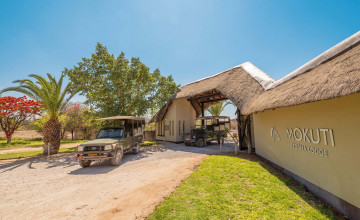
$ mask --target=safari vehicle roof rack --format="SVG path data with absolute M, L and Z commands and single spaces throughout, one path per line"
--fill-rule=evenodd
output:
M 113 117 L 100 118 L 95 120 L 106 120 L 104 121 L 109 120 L 133 120 L 144 121 L 145 119 L 146 118 L 142 118 L 133 116 L 111 116 Z
M 200 117 L 196 118 L 197 120 L 208 119 L 227 119 L 231 117 L 228 116 L 203 116 L 205 117 Z

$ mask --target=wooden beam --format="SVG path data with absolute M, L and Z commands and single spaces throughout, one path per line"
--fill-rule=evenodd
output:
M 214 100 L 200 101 L 200 103 L 204 103 L 215 102 L 226 100 L 229 98 L 224 97 L 226 98 L 214 99 Z
M 217 93 L 213 94 L 210 94 L 205 96 L 201 95 L 196 96 L 188 98 L 188 100 L 196 100 L 210 98 L 216 96 L 223 96 L 222 93 Z

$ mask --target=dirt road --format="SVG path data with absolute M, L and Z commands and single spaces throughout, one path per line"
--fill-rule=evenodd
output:
M 123 162 L 119 167 L 113 167 L 106 161 L 93 164 L 88 168 L 82 169 L 70 154 L 45 158 L 36 158 L 14 161 L 0 165 L 0 193 L 1 197 L 0 210 L 0 219 L 136 219 L 145 219 L 159 203 L 175 189 L 201 162 L 205 158 L 210 154 L 218 153 L 219 149 L 218 145 L 211 145 L 204 148 L 188 147 L 167 143 L 159 148 L 150 148 L 155 150 L 143 150 L 139 155 L 125 155 Z M 225 144 L 224 151 L 233 151 L 233 144 Z

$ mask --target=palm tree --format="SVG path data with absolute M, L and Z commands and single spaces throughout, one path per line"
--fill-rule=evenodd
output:
M 227 105 L 232 104 L 231 102 L 220 101 L 220 102 L 214 105 L 210 106 L 207 110 L 212 116 L 220 116 L 221 113 Z
M 62 91 L 62 87 L 64 75 L 63 74 L 57 82 L 54 77 L 47 73 L 48 80 L 41 76 L 33 74 L 28 76 L 33 78 L 37 81 L 35 82 L 29 79 L 17 80 L 13 83 L 19 83 L 19 86 L 9 87 L 0 91 L 0 95 L 4 92 L 10 91 L 14 91 L 22 93 L 28 96 L 36 101 L 41 103 L 49 116 L 49 120 L 44 124 L 44 133 L 43 131 L 45 145 L 44 150 L 44 154 L 57 154 L 59 150 L 60 146 L 60 134 L 61 126 L 59 120 L 59 116 L 64 110 L 64 109 L 70 100 L 77 92 L 77 91 L 72 90 L 72 85 L 70 81 Z M 49 151 L 48 153 L 48 147 L 50 143 Z

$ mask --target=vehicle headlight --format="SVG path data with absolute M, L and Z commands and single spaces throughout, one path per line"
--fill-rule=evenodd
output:
M 84 150 L 84 146 L 78 146 L 77 149 L 79 151 L 83 151 Z
M 104 148 L 104 150 L 111 150 L 115 148 L 115 145 L 105 145 Z
M 197 137 L 195 135 L 191 137 L 194 139 Z

